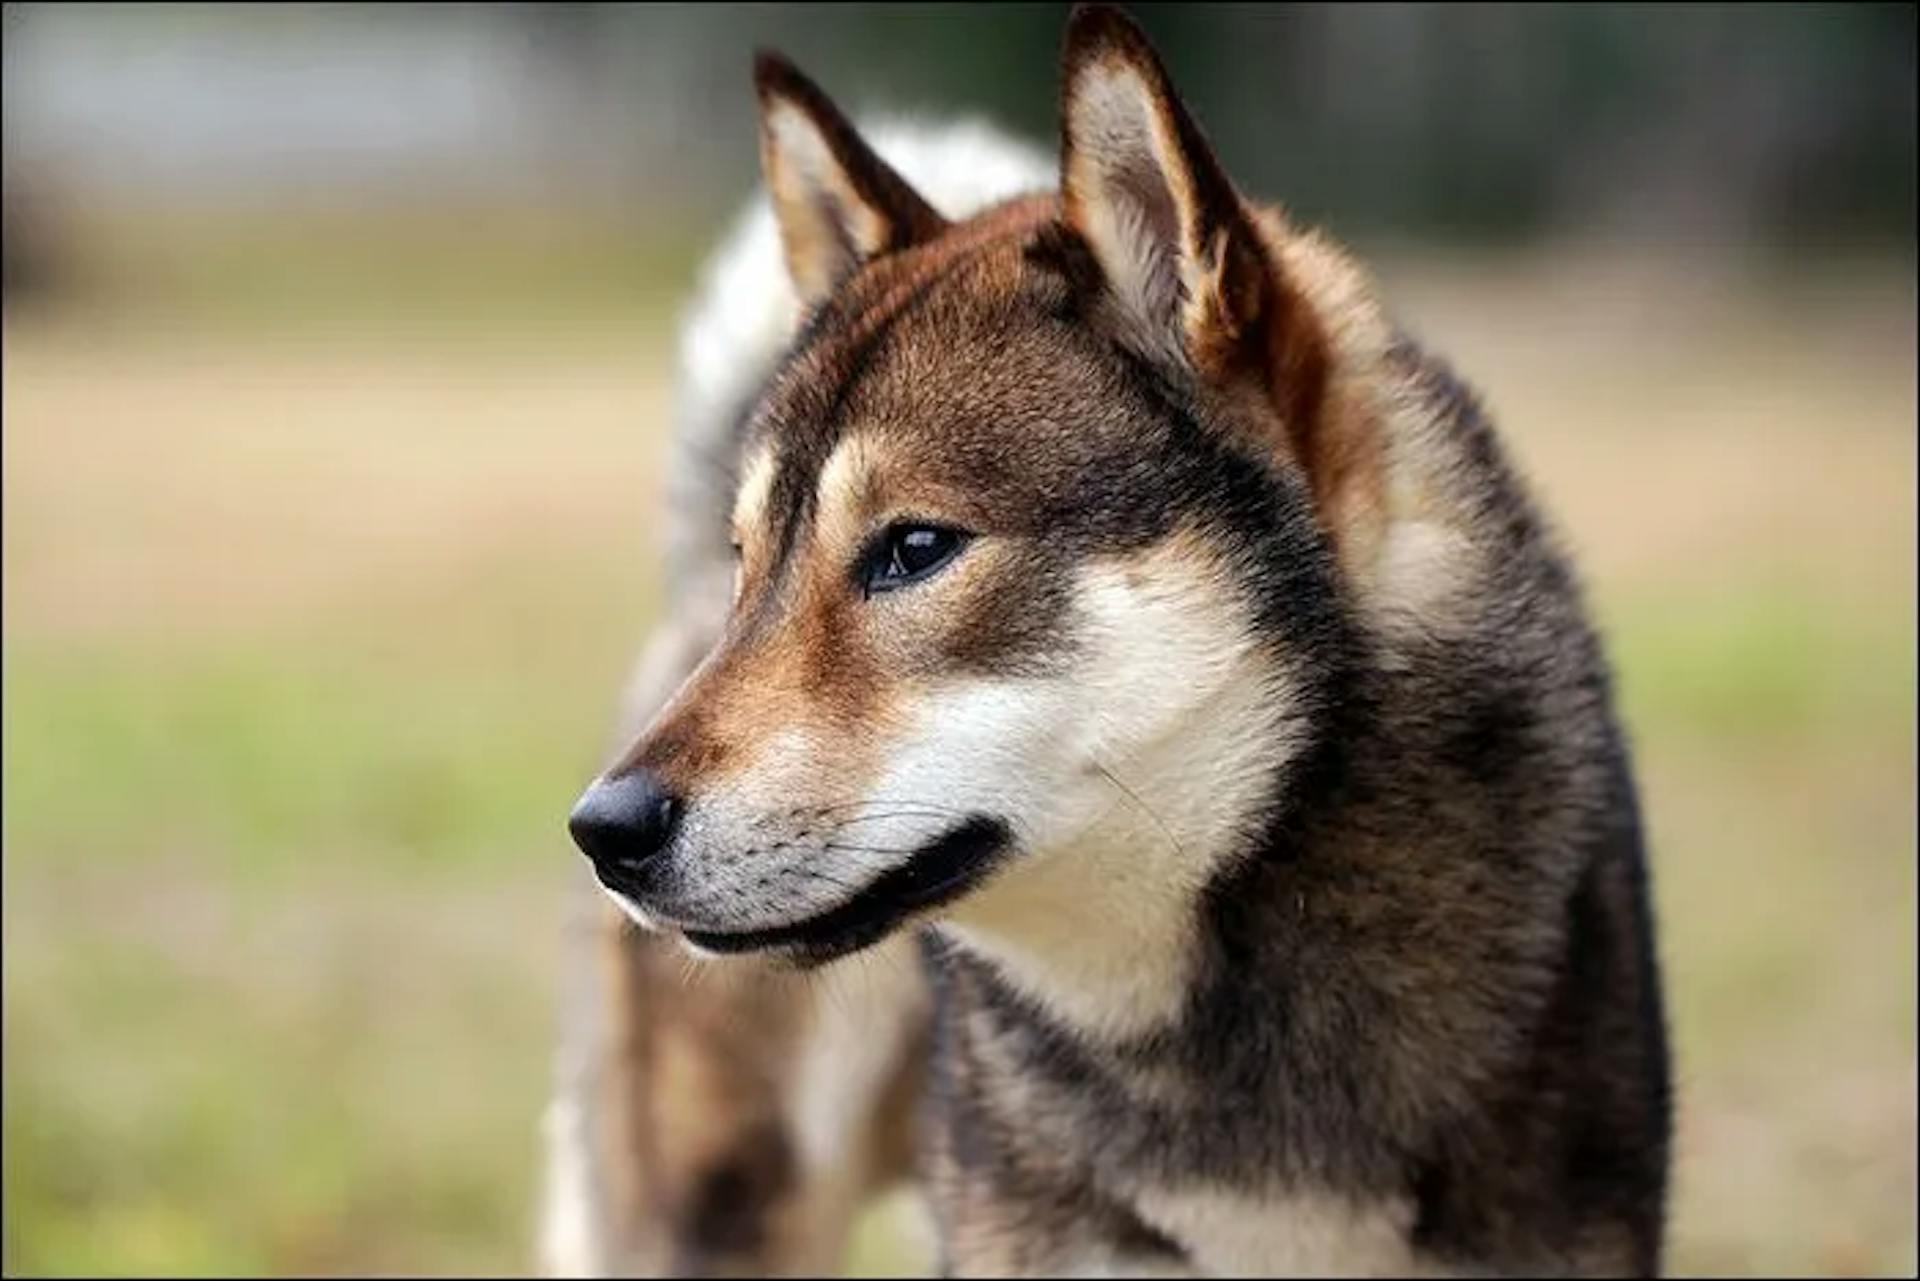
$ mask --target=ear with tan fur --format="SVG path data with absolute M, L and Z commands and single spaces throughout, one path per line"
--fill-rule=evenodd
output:
M 1375 500 L 1374 435 L 1370 424 L 1339 421 L 1326 402 L 1327 344 L 1320 324 L 1279 263 L 1278 251 L 1224 172 L 1143 33 L 1122 12 L 1103 5 L 1082 5 L 1068 21 L 1062 79 L 1062 202 L 1066 223 L 1090 245 L 1129 340 L 1145 354 L 1184 365 L 1215 385 L 1256 388 L 1278 419 L 1277 432 L 1259 443 L 1305 470 L 1324 521 L 1337 538 L 1355 511 Z
M 763 51 L 755 59 L 755 84 L 760 104 L 762 164 L 795 292 L 807 306 L 817 304 L 866 260 L 934 237 L 947 223 L 861 137 L 821 90 L 780 55 Z
M 1267 355 L 1268 330 L 1290 302 L 1235 189 L 1177 94 L 1145 35 L 1119 10 L 1089 4 L 1074 11 L 1067 28 L 1062 81 L 1062 192 L 1066 220 L 1090 246 L 1137 339 L 1150 351 L 1186 356 L 1200 373 L 1224 378 L 1242 357 L 1256 364 Z

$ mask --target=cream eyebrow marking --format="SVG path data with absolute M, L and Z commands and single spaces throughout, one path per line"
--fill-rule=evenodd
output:
M 733 517 L 735 530 L 743 532 L 755 528 L 761 523 L 777 470 L 774 449 L 769 445 L 757 450 L 743 465 L 737 490 Z
M 816 486 L 816 519 L 831 530 L 831 534 L 837 544 L 847 546 L 859 544 L 862 534 L 857 507 L 862 487 L 868 483 L 873 471 L 872 449 L 866 436 L 854 435 L 843 438 L 835 447 L 820 472 Z

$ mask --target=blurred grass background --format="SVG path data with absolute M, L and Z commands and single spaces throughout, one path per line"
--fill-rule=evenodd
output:
M 181 178 L 164 198 L 86 176 L 84 130 L 54 128 L 105 62 L 70 11 L 36 45 L 8 6 L 9 287 L 4 328 L 4 1270 L 11 1273 L 492 1272 L 527 1268 L 568 849 L 560 823 L 597 755 L 626 666 L 656 611 L 656 493 L 670 409 L 672 314 L 724 203 L 751 179 L 742 75 L 711 183 L 625 203 L 592 193 L 562 204 L 445 183 L 395 199 L 263 196 L 267 182 Z M 1497 218 L 1459 236 L 1429 202 L 1391 210 L 1313 170 L 1317 202 L 1368 252 L 1400 313 L 1475 382 L 1578 556 L 1615 659 L 1651 828 L 1680 1096 L 1670 1263 L 1677 1273 L 1912 1273 L 1915 1248 L 1915 291 L 1910 140 L 1905 175 L 1861 184 L 1906 205 L 1887 233 L 1864 195 L 1822 236 L 1782 243 L 1675 212 L 1627 236 L 1528 231 Z M 951 42 L 962 22 L 938 5 L 907 18 L 751 10 L 719 25 L 686 9 L 595 20 L 693 32 L 738 72 L 754 39 L 806 31 L 794 49 L 851 59 L 886 31 Z M 1208 124 L 1257 110 L 1223 52 L 1215 85 L 1180 60 L 1230 46 L 1244 10 L 1183 25 L 1149 13 Z M 967 25 L 1034 93 L 1001 113 L 1020 124 L 1052 95 L 1050 57 L 1007 53 L 1055 38 L 1055 5 Z M 166 10 L 181 46 L 275 26 L 264 9 Z M 916 1265 L 883 1220 L 861 1237 L 857 1272 Z M 137 53 L 158 43 L 154 18 L 110 14 L 103 29 Z M 48 91 L 62 47 L 81 84 Z M 1290 10 L 1290 40 L 1329 17 Z M 361 14 L 379 48 L 401 36 Z M 41 131 L 14 124 L 39 102 Z

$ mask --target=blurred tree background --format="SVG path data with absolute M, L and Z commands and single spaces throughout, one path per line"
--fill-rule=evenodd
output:
M 1063 5 L 5 4 L 4 25 L 4 827 L 4 1272 L 9 1273 L 492 1273 L 529 1266 L 566 885 L 579 866 L 561 823 L 599 759 L 625 669 L 659 610 L 657 489 L 673 402 L 672 321 L 705 251 L 757 177 L 751 50 L 780 47 L 854 112 L 984 116 L 1051 147 Z M 1646 801 L 1679 1075 L 1671 1263 L 1678 1273 L 1912 1273 L 1916 1265 L 1915 17 L 1913 5 L 1138 5 L 1134 7 L 1235 176 L 1361 249 L 1397 312 L 1484 392 L 1511 450 L 1574 547 L 1612 652 Z M 851 1263 L 869 1273 L 923 1265 L 876 1215 Z
M 699 228 L 736 199 L 755 162 L 748 57 L 756 43 L 781 47 L 854 108 L 979 112 L 1035 139 L 1052 139 L 1061 4 L 196 6 L 7 5 L 5 125 L 10 287 L 39 281 L 62 219 L 104 210 L 512 201 L 660 227 Z M 1915 8 L 1910 5 L 1174 5 L 1136 5 L 1230 167 L 1248 188 L 1357 238 L 1499 244 L 1575 236 L 1805 251 L 1911 244 L 1915 189 Z

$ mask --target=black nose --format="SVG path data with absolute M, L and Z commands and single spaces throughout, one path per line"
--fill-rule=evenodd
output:
M 643 769 L 596 781 L 576 804 L 568 823 L 570 834 L 604 879 L 613 875 L 630 888 L 643 869 L 670 841 L 682 807 L 656 776 Z

